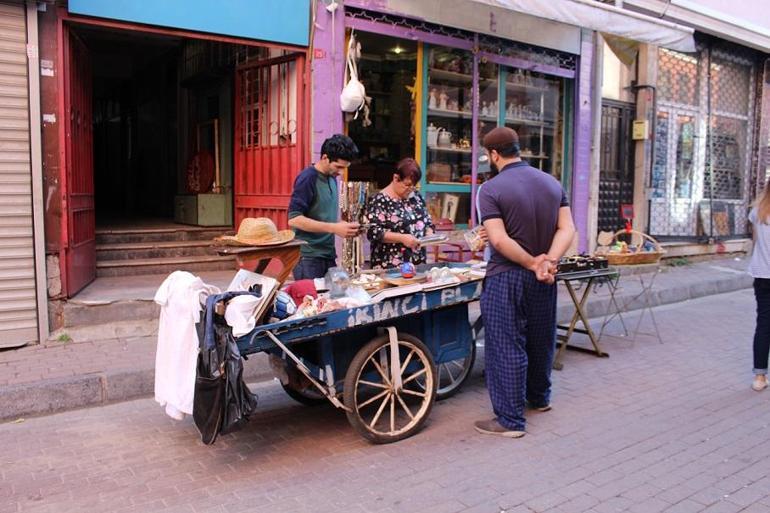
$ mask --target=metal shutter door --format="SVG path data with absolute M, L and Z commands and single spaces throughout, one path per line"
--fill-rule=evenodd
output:
M 11 5 L 0 3 L 0 345 L 37 340 L 37 323 L 34 258 L 28 97 L 25 11 L 23 5 Z

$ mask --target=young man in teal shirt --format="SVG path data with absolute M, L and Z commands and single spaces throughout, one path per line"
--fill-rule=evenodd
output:
M 352 139 L 344 135 L 336 134 L 323 142 L 319 161 L 301 171 L 295 180 L 288 211 L 289 226 L 295 230 L 297 239 L 307 242 L 301 249 L 301 257 L 293 272 L 295 279 L 323 278 L 328 269 L 336 265 L 336 252 L 334 235 L 347 238 L 356 236 L 360 229 L 360 224 L 339 221 L 339 203 L 336 176 L 348 167 L 357 154 L 358 149 Z

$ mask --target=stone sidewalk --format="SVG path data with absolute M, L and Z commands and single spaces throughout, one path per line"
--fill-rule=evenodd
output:
M 608 338 L 605 344 L 609 359 L 568 351 L 563 372 L 554 372 L 553 410 L 546 413 L 528 412 L 528 435 L 518 441 L 476 434 L 472 422 L 492 415 L 479 365 L 460 394 L 436 404 L 423 431 L 408 439 L 385 446 L 370 445 L 351 429 L 344 414 L 330 406 L 302 407 L 289 399 L 275 382 L 259 383 L 255 388 L 261 397 L 257 413 L 242 430 L 219 438 L 214 446 L 203 446 L 190 419 L 171 421 L 151 399 L 141 399 L 0 425 L 0 513 L 65 513 L 70 512 L 157 513 L 362 513 L 605 513 L 626 511 L 632 513 L 770 513 L 770 390 L 759 393 L 750 390 L 754 299 L 750 289 L 667 305 L 654 311 L 664 335 L 663 344 L 642 336 L 635 340 Z
M 57 412 L 70 409 L 103 404 L 151 395 L 153 391 L 155 350 L 156 340 L 154 336 L 130 338 L 111 338 L 104 340 L 85 342 L 50 341 L 45 344 L 0 352 L 0 420 Z M 745 272 L 747 259 L 731 257 L 679 266 L 662 265 L 649 298 L 652 305 L 668 304 L 718 293 L 742 289 L 751 286 L 751 279 Z M 639 278 L 650 280 L 652 267 L 638 266 L 623 270 L 616 296 L 620 305 L 630 302 L 628 308 L 632 310 L 642 307 L 642 300 L 630 301 L 641 289 Z M 588 303 L 588 314 L 597 319 L 592 325 L 597 331 L 603 317 L 610 308 L 607 284 L 597 286 Z M 246 362 L 245 370 L 247 379 L 255 382 L 273 378 L 263 355 L 255 355 Z M 574 309 L 564 287 L 559 285 L 559 319 L 566 321 Z M 478 315 L 477 309 L 472 308 L 472 315 Z

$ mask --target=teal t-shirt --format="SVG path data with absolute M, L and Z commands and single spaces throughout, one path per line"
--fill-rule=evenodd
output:
M 338 221 L 338 202 L 337 183 L 334 177 L 322 174 L 314 166 L 310 166 L 300 172 L 295 180 L 289 207 L 288 217 L 291 219 L 301 215 L 317 221 L 333 223 Z M 310 257 L 336 259 L 334 234 L 326 233 L 316 233 L 295 229 L 296 238 L 308 243 L 301 248 L 301 256 Z

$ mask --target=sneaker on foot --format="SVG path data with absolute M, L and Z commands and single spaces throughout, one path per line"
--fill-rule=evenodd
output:
M 761 391 L 768 387 L 768 383 L 766 377 L 757 375 L 754 379 L 751 388 L 755 391 Z
M 526 434 L 525 431 L 511 430 L 503 426 L 495 419 L 480 421 L 475 422 L 474 426 L 477 431 L 482 434 L 494 435 L 511 438 L 521 438 Z

